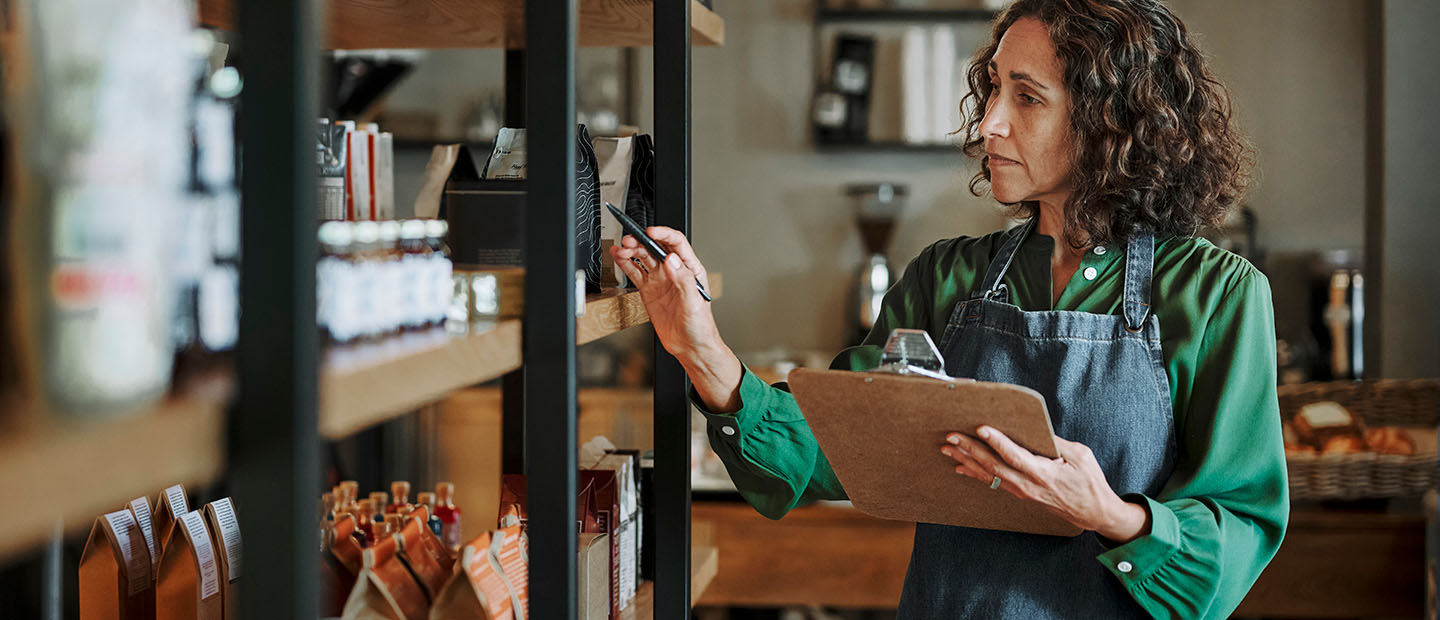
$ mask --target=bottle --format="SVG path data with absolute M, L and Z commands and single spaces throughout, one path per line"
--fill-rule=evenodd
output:
M 446 323 L 454 295 L 454 284 L 452 278 L 452 262 L 446 253 L 444 241 L 448 231 L 448 223 L 444 220 L 426 220 L 426 242 L 430 249 L 429 259 L 430 267 L 428 271 L 430 275 L 429 300 L 421 303 L 427 308 L 428 325 L 441 326 Z
M 417 494 L 417 504 L 427 508 L 428 516 L 427 525 L 438 539 L 442 534 L 442 523 L 436 512 L 435 492 L 421 492 Z
M 386 508 L 386 513 L 398 513 L 402 508 L 409 507 L 413 509 L 413 505 L 409 503 L 409 495 L 411 486 L 408 481 L 396 481 L 391 483 L 391 490 L 393 498 L 392 502 Z
M 342 221 L 327 221 L 319 226 L 318 239 L 320 247 L 320 257 L 317 262 L 316 285 L 317 324 L 324 338 L 330 342 L 341 343 L 347 342 L 356 338 L 354 284 L 351 279 L 354 260 L 353 254 L 354 228 L 353 223 Z
M 383 332 L 380 318 L 383 294 L 380 289 L 384 261 L 380 251 L 380 231 L 378 223 L 371 221 L 354 222 L 354 241 L 352 246 L 353 268 L 352 272 L 356 307 L 357 331 L 359 338 L 372 338 L 377 337 Z
M 321 518 L 325 521 L 333 522 L 335 518 L 335 496 L 333 492 L 327 492 L 322 495 L 320 502 Z
M 430 275 L 432 250 L 426 240 L 426 225 L 424 220 L 412 219 L 401 222 L 401 246 L 400 269 L 403 275 L 400 290 L 399 313 L 403 330 L 414 330 L 426 327 L 430 322 L 429 312 L 423 304 L 424 300 L 434 299 L 429 289 L 432 284 Z
M 358 502 L 359 506 L 358 510 L 353 513 L 357 523 L 356 532 L 360 532 L 363 536 L 361 542 L 362 547 L 368 546 L 370 540 L 375 540 L 375 525 L 372 518 L 374 513 L 372 500 L 367 499 Z
M 436 488 L 436 504 L 435 513 L 441 521 L 441 539 L 447 547 L 453 550 L 458 549 L 461 544 L 461 510 L 453 504 L 454 484 L 449 482 L 439 482 Z
M 382 337 L 397 333 L 404 324 L 401 316 L 403 289 L 405 285 L 400 243 L 401 225 L 395 221 L 379 221 L 379 246 L 377 253 L 379 264 L 379 283 L 377 305 L 378 335 Z
M 342 507 L 347 511 L 353 511 L 358 510 L 358 482 L 353 480 L 345 480 L 340 482 L 339 487 L 344 494 L 341 503 Z

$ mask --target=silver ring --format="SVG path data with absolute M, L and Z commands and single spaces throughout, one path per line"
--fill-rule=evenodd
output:
M 1002 481 L 999 476 L 994 476 L 989 486 L 990 489 L 993 490 L 998 489 L 1001 485 Z

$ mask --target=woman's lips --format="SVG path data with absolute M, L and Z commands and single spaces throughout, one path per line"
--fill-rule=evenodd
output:
M 992 154 L 989 154 L 987 159 L 990 166 L 992 167 L 1001 166 L 1018 165 L 1018 162 L 1004 157 Z

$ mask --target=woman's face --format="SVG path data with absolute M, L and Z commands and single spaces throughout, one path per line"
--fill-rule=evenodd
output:
M 1043 24 L 1034 18 L 1020 18 L 1004 34 L 989 65 L 992 92 L 986 103 L 986 112 L 979 128 L 985 144 L 992 192 L 1001 203 L 1038 201 L 1057 206 L 1063 205 L 1071 191 L 1069 178 L 1072 165 L 1072 154 L 1070 146 L 1069 95 L 1064 89 L 1062 70 L 1055 48 Z

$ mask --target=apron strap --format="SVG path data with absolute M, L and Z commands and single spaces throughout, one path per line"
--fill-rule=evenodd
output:
M 981 286 L 971 299 L 987 298 L 992 299 L 1006 292 L 1005 287 L 1001 282 L 1022 243 L 1029 235 L 1036 224 L 1037 219 L 1033 218 L 1027 222 L 1013 229 L 1008 238 L 991 261 Z
M 1125 282 L 1123 292 L 1123 310 L 1128 330 L 1137 332 L 1141 330 L 1151 311 L 1151 293 L 1153 273 L 1154 245 L 1154 236 L 1149 230 L 1143 230 L 1130 235 L 1125 256 Z

